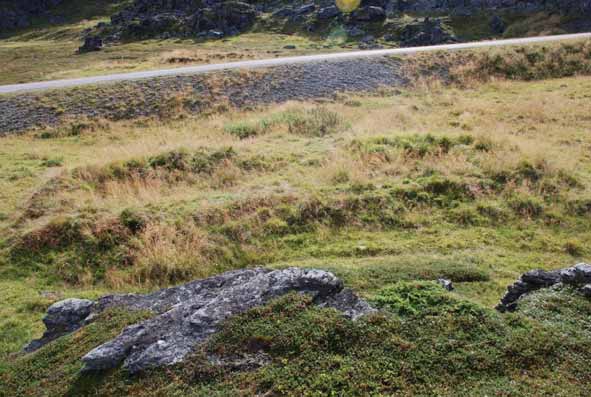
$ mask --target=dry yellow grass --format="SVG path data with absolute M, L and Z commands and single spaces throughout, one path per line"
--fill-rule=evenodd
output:
M 88 207 L 111 211 L 127 207 L 168 201 L 205 200 L 213 196 L 227 195 L 246 196 L 260 191 L 273 192 L 305 192 L 325 183 L 343 178 L 354 180 L 400 178 L 413 174 L 417 164 L 401 155 L 385 163 L 370 159 L 354 159 L 347 148 L 352 140 L 383 136 L 402 136 L 428 133 L 453 137 L 468 133 L 476 139 L 491 141 L 499 149 L 480 153 L 482 167 L 488 169 L 508 169 L 525 159 L 534 163 L 542 159 L 554 169 L 576 173 L 579 159 L 586 156 L 585 135 L 590 122 L 586 110 L 590 102 L 585 93 L 590 86 L 589 78 L 579 78 L 526 84 L 497 81 L 473 90 L 443 89 L 418 90 L 411 94 L 361 98 L 363 107 L 352 107 L 342 103 L 328 104 L 328 109 L 342 115 L 350 127 L 337 134 L 322 138 L 307 138 L 289 134 L 284 125 L 272 126 L 268 133 L 255 139 L 240 140 L 224 131 L 224 126 L 237 121 L 271 118 L 301 105 L 287 104 L 264 110 L 212 115 L 206 118 L 189 118 L 168 122 L 135 123 L 131 122 L 112 123 L 109 131 L 89 134 L 78 139 L 39 140 L 31 136 L 3 138 L 5 164 L 26 158 L 33 162 L 52 157 L 59 152 L 64 159 L 62 169 L 66 174 L 74 169 L 81 170 L 79 180 L 82 186 L 60 192 L 54 199 L 56 213 L 76 212 Z M 195 184 L 180 183 L 171 185 L 158 178 L 136 178 L 109 181 L 98 191 L 86 183 L 93 179 L 92 170 L 100 170 L 109 164 L 153 155 L 183 148 L 190 151 L 205 147 L 211 149 L 230 146 L 243 156 L 295 157 L 299 159 L 277 172 L 257 172 L 246 175 L 232 166 L 222 167 Z M 447 175 L 467 175 L 474 171 L 474 165 L 460 152 L 453 152 L 446 156 L 433 156 L 421 159 L 421 168 L 429 168 Z M 13 212 L 31 194 L 29 182 L 55 178 L 61 168 L 40 169 L 23 185 L 3 182 L 12 193 L 5 204 L 12 202 L 12 209 L 5 207 L 4 212 Z M 318 161 L 319 166 L 302 168 L 301 162 Z M 569 150 L 570 156 L 564 156 L 564 150 Z

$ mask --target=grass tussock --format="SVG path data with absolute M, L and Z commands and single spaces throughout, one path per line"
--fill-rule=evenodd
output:
M 254 121 L 241 121 L 229 124 L 224 127 L 225 132 L 241 139 L 245 139 L 263 135 L 274 130 L 285 130 L 290 134 L 308 137 L 323 137 L 341 131 L 346 127 L 346 123 L 339 114 L 326 108 L 317 106 L 310 108 L 292 108 L 285 111 L 274 114 L 270 117 Z
M 211 260 L 207 257 L 208 251 L 212 250 L 208 235 L 203 231 L 191 225 L 181 228 L 170 225 L 148 224 L 141 232 L 132 245 L 134 254 L 132 268 L 130 276 L 137 285 L 145 285 L 149 284 L 160 285 L 172 284 L 191 279 L 203 278 L 213 273 Z

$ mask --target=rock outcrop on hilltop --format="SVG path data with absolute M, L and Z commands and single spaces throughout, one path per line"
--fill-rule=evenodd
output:
M 122 38 L 168 37 L 175 36 L 216 39 L 241 33 L 258 23 L 276 30 L 287 32 L 297 30 L 313 33 L 320 33 L 334 22 L 344 27 L 348 35 L 366 42 L 375 39 L 376 35 L 387 35 L 400 41 L 402 45 L 413 45 L 436 44 L 455 41 L 439 18 L 420 18 L 402 30 L 391 22 L 392 18 L 399 17 L 406 13 L 443 14 L 466 16 L 481 12 L 509 12 L 532 13 L 546 9 L 572 13 L 591 13 L 591 0 L 445 0 L 363 0 L 359 8 L 349 14 L 342 13 L 333 0 L 286 1 L 236 0 L 204 0 L 200 1 L 186 0 L 171 1 L 165 0 L 135 0 L 130 6 L 113 16 L 109 25 L 103 26 L 102 33 L 108 41 L 116 41 Z M 491 20 L 496 32 L 504 28 L 504 22 L 497 18 Z
M 551 271 L 535 270 L 524 273 L 515 283 L 510 286 L 497 307 L 498 310 L 502 312 L 515 310 L 521 298 L 526 295 L 543 288 L 549 288 L 561 284 L 570 286 L 578 290 L 587 297 L 591 297 L 591 265 L 583 263 L 568 268 Z
M 21 28 L 30 27 L 33 17 L 47 14 L 50 9 L 60 4 L 63 0 L 17 0 L 19 1 L 6 2 L 0 1 L 0 32 Z
M 291 292 L 311 295 L 318 306 L 337 309 L 346 317 L 354 319 L 374 311 L 366 302 L 360 299 L 350 290 L 344 288 L 342 282 L 331 273 L 319 270 L 292 268 L 281 270 L 258 269 L 232 271 L 213 277 L 146 295 L 131 294 L 106 296 L 95 302 L 87 300 L 71 299 L 54 304 L 50 307 L 44 320 L 47 330 L 41 339 L 31 342 L 24 351 L 30 352 L 91 322 L 96 315 L 109 308 L 122 307 L 131 310 L 147 310 L 155 313 L 153 318 L 126 328 L 119 336 L 87 353 L 83 358 L 85 371 L 102 370 L 116 367 L 122 363 L 131 373 L 150 368 L 171 365 L 181 361 L 200 343 L 216 331 L 224 320 L 258 306 L 264 305 L 271 300 Z
M 210 39 L 217 39 L 242 33 L 256 25 L 263 29 L 285 32 L 301 31 L 316 34 L 326 33 L 326 29 L 336 25 L 343 26 L 348 35 L 363 42 L 365 47 L 371 47 L 376 37 L 390 38 L 406 46 L 411 45 L 439 44 L 454 41 L 454 37 L 441 18 L 419 18 L 404 27 L 394 23 L 395 19 L 406 14 L 468 16 L 483 12 L 491 13 L 491 30 L 499 35 L 505 28 L 504 22 L 495 13 L 502 12 L 533 13 L 544 10 L 550 10 L 579 15 L 591 13 L 591 0 L 362 0 L 360 7 L 351 13 L 345 14 L 337 7 L 334 0 L 298 0 L 294 1 L 268 0 L 134 0 L 125 9 L 111 16 L 111 23 L 102 23 L 89 34 L 112 43 L 124 39 L 183 37 Z M 0 1 L 0 32 L 30 26 L 33 17 L 46 15 L 63 0 L 27 0 L 11 3 Z M 88 51 L 88 47 L 82 47 L 81 51 Z M 100 49 L 95 46 L 90 50 Z

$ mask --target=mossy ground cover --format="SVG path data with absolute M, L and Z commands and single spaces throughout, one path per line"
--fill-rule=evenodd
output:
M 344 395 L 525 395 L 583 395 L 588 386 L 589 326 L 579 314 L 588 312 L 588 301 L 568 291 L 548 291 L 530 298 L 517 315 L 499 315 L 492 308 L 507 286 L 523 272 L 533 268 L 555 269 L 571 265 L 589 257 L 591 193 L 590 78 L 578 77 L 524 82 L 498 80 L 457 88 L 435 84 L 365 96 L 341 95 L 326 103 L 291 103 L 258 109 L 164 119 L 90 123 L 94 128 L 39 131 L 3 138 L 0 153 L 0 207 L 2 299 L 0 318 L 3 393 L 17 390 L 22 395 L 100 395 L 251 395 L 255 393 L 329 395 L 329 390 L 342 390 Z M 184 366 L 129 379 L 122 370 L 96 376 L 79 375 L 79 356 L 133 319 L 113 314 L 30 357 L 14 355 L 29 339 L 40 335 L 42 313 L 51 302 L 70 296 L 93 298 L 111 292 L 147 291 L 236 268 L 255 266 L 305 266 L 331 270 L 362 295 L 387 311 L 354 324 L 330 312 L 312 307 L 304 298 L 289 297 L 235 319 Z M 272 358 L 270 365 L 254 371 L 227 371 L 207 364 L 206 354 L 246 354 L 250 346 L 260 348 Z M 451 278 L 458 289 L 447 295 L 431 282 L 438 277 Z
M 80 358 L 84 352 L 116 334 L 120 328 L 149 314 L 141 313 L 107 312 L 93 324 L 44 348 L 32 355 L 18 359 L 0 376 L 13 393 L 20 395 L 57 395 L 77 396 L 96 395 L 163 395 L 225 396 L 262 394 L 298 396 L 305 395 L 345 395 L 352 396 L 385 395 L 424 396 L 491 395 L 518 396 L 524 395 L 583 396 L 591 380 L 591 375 L 586 365 L 591 349 L 591 341 L 588 330 L 581 329 L 579 320 L 564 322 L 554 309 L 568 303 L 568 310 L 584 321 L 591 311 L 588 300 L 569 291 L 544 291 L 532 295 L 517 314 L 503 315 L 444 291 L 435 282 L 399 282 L 374 294 L 370 301 L 382 311 L 355 322 L 345 319 L 337 311 L 315 308 L 308 297 L 289 295 L 236 317 L 225 323 L 221 330 L 182 364 L 163 370 L 153 371 L 132 377 L 120 369 L 99 374 L 80 374 Z M 206 357 L 241 357 L 256 353 L 264 354 L 268 363 L 262 367 L 239 372 L 213 366 Z

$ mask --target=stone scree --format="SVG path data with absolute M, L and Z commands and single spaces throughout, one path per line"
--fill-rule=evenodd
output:
M 558 284 L 563 284 L 571 286 L 577 289 L 587 297 L 591 297 L 591 264 L 580 263 L 572 267 L 551 271 L 535 270 L 524 273 L 513 285 L 509 286 L 507 291 L 496 308 L 501 312 L 514 311 L 517 307 L 520 298 L 527 294 L 543 288 L 548 288 Z
M 374 311 L 367 302 L 360 299 L 350 290 L 344 289 L 342 281 L 329 272 L 297 268 L 290 268 L 282 270 L 258 269 L 232 271 L 213 277 L 146 295 L 131 294 L 106 296 L 95 302 L 87 300 L 71 299 L 56 303 L 50 307 L 44 320 L 47 330 L 41 339 L 33 341 L 25 348 L 25 352 L 31 352 L 60 337 L 76 330 L 92 321 L 100 312 L 112 307 L 124 307 L 131 310 L 149 310 L 155 314 L 154 318 L 126 327 L 120 335 L 89 352 L 83 358 L 85 372 L 114 368 L 121 364 L 132 373 L 151 368 L 170 365 L 180 362 L 200 343 L 217 331 L 219 326 L 225 319 L 266 303 L 273 299 L 291 292 L 310 294 L 318 306 L 335 308 L 349 318 L 354 319 Z

